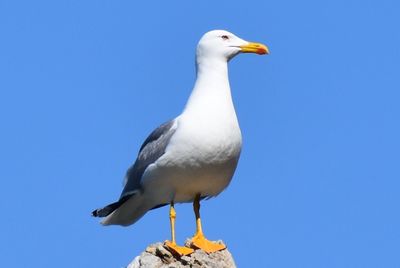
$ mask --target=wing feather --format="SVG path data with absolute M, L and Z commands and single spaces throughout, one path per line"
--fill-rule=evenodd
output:
M 171 138 L 175 132 L 177 127 L 177 122 L 175 118 L 161 125 L 152 132 L 147 138 L 142 145 L 139 151 L 138 156 L 135 162 L 128 170 L 125 177 L 124 186 L 120 199 L 129 194 L 138 191 L 141 187 L 141 182 L 142 176 L 148 166 L 153 163 L 157 161 L 165 152 L 167 146 Z

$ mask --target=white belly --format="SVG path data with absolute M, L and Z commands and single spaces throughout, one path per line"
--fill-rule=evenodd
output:
M 144 188 L 145 191 L 152 191 L 151 196 L 156 197 L 156 203 L 167 203 L 173 200 L 176 202 L 190 202 L 198 193 L 202 196 L 213 196 L 217 195 L 227 187 L 231 180 L 237 165 L 241 149 L 241 134 L 237 121 L 231 122 L 223 122 L 214 126 L 213 122 L 202 122 L 198 120 L 187 122 L 179 122 L 179 127 L 177 131 L 174 135 L 164 155 L 153 165 L 151 165 L 145 173 Z

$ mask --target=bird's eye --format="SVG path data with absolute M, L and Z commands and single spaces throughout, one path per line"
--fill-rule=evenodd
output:
M 222 35 L 221 37 L 223 40 L 227 40 L 230 38 L 226 35 Z

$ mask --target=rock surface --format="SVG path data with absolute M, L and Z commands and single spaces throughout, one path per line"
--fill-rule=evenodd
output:
M 154 244 L 149 245 L 144 252 L 143 252 L 132 261 L 126 268 L 186 268 L 218 268 L 222 267 L 227 268 L 237 268 L 230 252 L 226 249 L 216 252 L 208 254 L 202 250 L 195 250 L 191 255 L 179 257 L 172 254 L 162 243 L 159 242 Z M 190 241 L 186 241 L 186 245 L 190 245 Z

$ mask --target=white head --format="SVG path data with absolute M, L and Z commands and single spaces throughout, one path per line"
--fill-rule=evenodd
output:
M 198 60 L 205 58 L 209 59 L 211 58 L 223 60 L 227 62 L 236 55 L 240 53 L 256 53 L 261 55 L 264 54 L 269 54 L 269 50 L 265 45 L 258 43 L 250 42 L 246 41 L 227 31 L 223 30 L 212 30 L 203 35 L 198 44 L 196 55 Z

